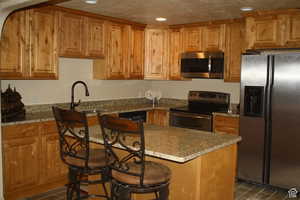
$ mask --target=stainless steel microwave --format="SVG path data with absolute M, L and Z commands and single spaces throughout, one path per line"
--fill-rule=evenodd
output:
M 222 52 L 187 52 L 181 54 L 181 73 L 183 77 L 192 78 L 204 78 L 219 79 L 223 79 L 224 65 L 224 53 Z

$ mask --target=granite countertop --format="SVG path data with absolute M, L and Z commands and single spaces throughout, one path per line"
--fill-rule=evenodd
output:
M 238 117 L 241 115 L 239 113 L 235 112 L 226 112 L 228 113 L 222 112 L 213 112 L 213 115 L 219 115 L 233 117 Z
M 169 103 L 162 103 L 154 107 L 150 104 L 122 105 L 114 105 L 102 107 L 96 105 L 80 106 L 76 109 L 79 111 L 87 111 L 87 116 L 92 116 L 96 115 L 96 112 L 100 112 L 102 114 L 107 114 L 118 113 L 136 111 L 144 111 L 156 109 L 164 110 L 168 110 L 172 107 L 177 107 L 178 105 L 179 104 Z M 30 123 L 48 121 L 54 120 L 53 112 L 50 110 L 47 111 L 33 112 L 27 112 L 24 120 L 9 122 L 2 122 L 1 126 Z
M 182 163 L 193 159 L 197 157 L 210 152 L 238 142 L 242 139 L 238 136 L 229 134 L 222 134 L 183 128 L 171 127 L 163 127 L 155 125 L 148 125 L 146 124 L 144 128 L 145 136 L 145 151 L 146 155 Z M 89 127 L 90 137 L 90 141 L 97 143 L 103 144 L 103 141 L 101 133 L 100 127 L 101 126 L 98 125 Z M 117 146 L 115 147 L 121 148 L 121 146 Z

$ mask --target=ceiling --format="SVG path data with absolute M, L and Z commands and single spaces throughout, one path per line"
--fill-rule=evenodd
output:
M 283 8 L 300 8 L 300 0 L 98 0 L 97 4 L 93 5 L 84 3 L 84 0 L 71 0 L 57 5 L 61 6 L 86 11 L 103 15 L 125 19 L 146 24 L 165 24 L 169 25 L 178 24 L 182 24 L 214 20 L 225 19 L 240 18 L 241 14 L 240 7 L 250 6 L 257 10 L 267 10 Z M 155 17 L 164 17 L 168 19 L 166 22 L 156 22 Z

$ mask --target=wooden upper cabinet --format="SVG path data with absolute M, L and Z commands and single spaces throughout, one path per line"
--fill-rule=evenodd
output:
M 47 7 L 41 8 L 30 9 L 22 11 L 18 11 L 9 16 L 4 26 L 4 33 L 1 40 L 0 75 L 1 79 L 56 79 L 58 74 L 57 73 L 58 62 L 57 47 L 58 41 L 57 37 L 58 25 L 58 16 L 57 12 Z
M 134 27 L 133 26 L 130 30 L 130 37 L 129 35 L 130 43 L 130 59 L 129 70 L 128 79 L 143 79 L 144 77 L 144 63 L 145 47 L 144 49 L 145 43 L 145 33 L 144 28 Z
M 284 38 L 285 42 L 284 43 L 285 46 L 292 48 L 299 48 L 300 46 L 300 14 L 292 14 L 284 16 L 286 23 L 284 26 L 284 27 L 286 30 L 286 35 Z
M 238 23 L 226 24 L 226 42 L 224 54 L 225 58 L 224 69 L 224 81 L 227 82 L 240 82 L 241 57 L 242 52 L 244 47 L 244 23 L 242 22 Z
M 27 29 L 26 22 L 27 24 L 26 17 L 26 11 L 20 11 L 11 14 L 7 19 L 3 27 L 2 37 L 0 41 L 0 79 L 24 79 L 26 76 L 26 67 L 28 60 L 26 62 L 26 54 L 28 50 L 27 45 Z
M 60 42 L 61 40 L 59 51 L 59 55 L 63 57 L 88 58 L 100 58 L 104 57 L 104 53 L 105 43 L 104 44 L 105 36 L 105 29 L 104 20 L 96 18 L 82 16 L 80 15 L 67 12 L 60 12 Z
M 222 25 L 211 25 L 203 27 L 203 39 L 202 37 L 203 49 L 205 51 L 224 51 L 225 45 L 225 24 L 220 24 Z
M 182 37 L 183 43 L 183 50 L 184 52 L 189 51 L 202 51 L 203 49 L 202 39 L 203 29 L 202 27 L 186 27 L 182 29 L 183 39 Z
M 279 10 L 260 12 L 253 12 L 246 14 L 246 33 L 247 49 L 255 49 L 278 48 L 300 48 L 300 15 L 298 9 L 286 9 L 284 10 Z
M 60 33 L 59 31 L 60 38 L 59 55 L 65 57 L 83 57 L 85 53 L 85 44 L 84 40 L 86 36 L 84 26 L 84 17 L 82 16 L 66 12 L 60 12 Z
M 250 17 L 246 19 L 246 31 L 247 49 L 271 48 L 274 48 L 282 46 L 282 40 L 281 35 L 282 37 L 280 26 L 280 22 L 277 16 L 264 16 L 260 17 Z
M 181 29 L 170 29 L 169 34 L 169 79 L 172 80 L 182 80 L 181 71 L 181 63 L 182 43 L 182 34 L 180 30 Z
M 108 70 L 108 79 L 125 79 L 126 75 L 126 65 L 125 60 L 127 55 L 126 52 L 128 49 L 128 40 L 129 39 L 125 38 L 126 33 L 126 29 L 125 25 L 122 24 L 110 23 L 108 29 L 108 36 L 107 38 L 108 42 L 107 47 L 107 66 L 106 66 Z
M 168 41 L 169 43 L 168 36 L 168 30 L 166 29 L 146 29 L 146 33 L 145 54 L 145 73 L 144 77 L 145 79 L 149 79 L 166 80 L 168 75 Z
M 94 60 L 93 69 L 93 76 L 95 79 L 114 80 L 121 80 L 126 79 L 128 73 L 129 63 L 129 26 L 127 25 L 117 23 L 107 22 L 106 25 L 106 40 L 105 49 L 106 47 L 105 55 L 105 59 L 98 59 Z
M 30 10 L 31 24 L 30 22 L 31 28 L 30 34 L 31 48 L 32 46 L 31 53 L 31 64 L 30 77 L 36 79 L 58 79 L 58 46 L 57 48 L 58 42 L 57 36 L 58 30 L 58 14 L 56 10 L 46 9 L 34 9 Z
M 99 19 L 93 18 L 88 17 L 87 19 L 86 17 L 87 24 L 86 22 L 87 28 L 87 34 L 86 49 L 86 53 L 87 57 L 91 57 L 89 58 L 96 57 L 94 58 L 104 57 L 104 44 L 105 38 L 104 25 L 104 21 Z

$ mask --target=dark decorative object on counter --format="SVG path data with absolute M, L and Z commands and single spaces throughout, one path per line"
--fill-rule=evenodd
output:
M 24 105 L 21 100 L 22 99 L 21 95 L 17 92 L 15 88 L 14 89 L 13 91 L 10 86 L 10 84 L 4 93 L 1 90 L 1 121 L 4 122 L 16 121 L 25 119 L 25 110 Z

